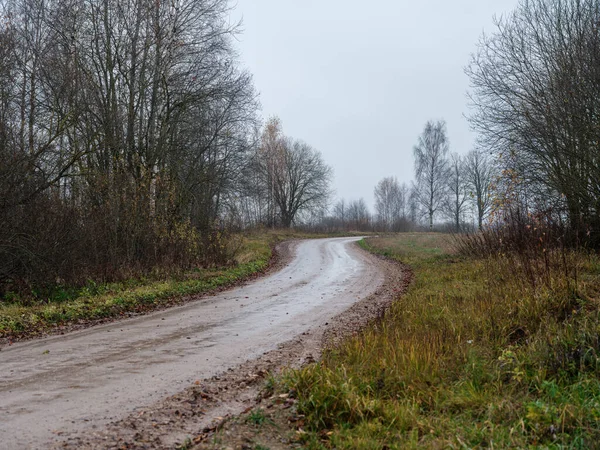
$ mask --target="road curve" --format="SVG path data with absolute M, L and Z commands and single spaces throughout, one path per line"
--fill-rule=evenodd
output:
M 243 286 L 167 310 L 71 333 L 13 345 L 0 350 L 0 449 L 47 448 L 60 432 L 84 432 L 125 416 L 138 407 L 142 407 L 180 391 L 197 380 L 215 375 L 275 348 L 280 344 L 313 327 L 320 326 L 358 300 L 372 294 L 383 282 L 383 274 L 352 244 L 358 237 L 301 241 L 297 246 L 293 260 L 281 271 Z

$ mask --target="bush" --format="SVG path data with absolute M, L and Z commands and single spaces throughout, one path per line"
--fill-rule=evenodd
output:
M 109 202 L 94 207 L 82 208 L 71 206 L 58 198 L 45 195 L 40 195 L 26 204 L 12 208 L 0 218 L 0 300 L 10 292 L 39 298 L 60 296 L 60 292 L 75 287 L 82 287 L 94 282 L 112 282 L 132 278 L 176 273 L 198 266 L 210 267 L 233 265 L 235 256 L 242 243 L 225 229 L 207 230 L 201 233 L 187 221 L 152 213 L 149 208 L 138 207 L 134 201 L 126 210 Z
M 467 256 L 479 258 L 492 258 L 500 264 L 501 260 L 513 273 L 518 275 L 534 287 L 540 284 L 549 285 L 554 272 L 559 271 L 564 274 L 564 281 L 575 287 L 577 283 L 578 264 L 574 252 L 580 250 L 578 238 L 561 222 L 553 217 L 550 210 L 536 214 L 526 214 L 520 207 L 510 207 L 502 212 L 501 216 L 491 225 L 476 233 L 454 235 L 455 246 L 458 253 Z

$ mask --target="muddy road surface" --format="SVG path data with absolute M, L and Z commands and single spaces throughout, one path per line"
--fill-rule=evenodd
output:
M 167 310 L 67 334 L 6 346 L 0 349 L 0 449 L 47 448 L 62 434 L 84 434 L 129 414 L 134 410 L 176 393 L 198 380 L 218 374 L 271 350 L 309 329 L 323 325 L 334 316 L 377 290 L 385 280 L 381 270 L 371 259 L 352 243 L 359 238 L 341 238 L 302 241 L 295 245 L 293 257 L 282 270 L 246 285 Z

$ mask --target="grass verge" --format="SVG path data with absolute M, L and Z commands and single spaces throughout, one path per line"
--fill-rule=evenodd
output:
M 415 279 L 408 293 L 397 301 L 381 323 L 326 354 L 322 361 L 286 375 L 287 388 L 297 391 L 298 411 L 306 417 L 305 443 L 308 448 L 365 449 L 446 448 L 600 448 L 600 262 L 597 256 L 581 253 L 556 256 L 570 268 L 545 263 L 544 280 L 532 284 L 525 269 L 515 259 L 504 255 L 476 258 L 457 255 L 445 235 L 424 233 L 365 240 L 361 245 L 371 251 L 409 264 L 414 269 Z
M 103 284 L 90 283 L 82 289 L 75 290 L 69 289 L 54 294 L 51 298 L 35 299 L 8 298 L 0 302 L 0 338 L 11 338 L 24 337 L 43 333 L 60 326 L 90 322 L 120 317 L 129 313 L 139 313 L 170 305 L 187 296 L 200 294 L 232 285 L 267 269 L 272 255 L 271 244 L 276 241 L 271 235 L 257 234 L 245 239 L 237 257 L 238 264 L 234 266 L 214 269 L 196 269 L 176 278 L 157 280 L 140 279 L 121 283 Z
M 185 297 L 209 292 L 214 290 L 228 287 L 265 271 L 269 265 L 272 255 L 272 248 L 284 240 L 335 237 L 352 235 L 356 233 L 341 233 L 335 234 L 311 233 L 294 230 L 276 229 L 257 229 L 235 239 L 242 239 L 243 243 L 236 256 L 237 265 L 230 267 L 205 269 L 201 268 L 182 274 L 166 275 L 152 279 L 146 278 L 129 280 L 124 282 L 103 284 L 91 281 L 83 288 L 64 287 L 55 289 L 50 293 L 41 293 L 34 298 L 24 298 L 9 294 L 0 299 L 0 339 L 10 339 L 23 338 L 43 334 L 58 327 L 88 324 L 120 317 L 128 314 L 145 312 L 177 304 Z

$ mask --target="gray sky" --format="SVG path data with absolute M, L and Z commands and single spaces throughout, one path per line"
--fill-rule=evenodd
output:
M 238 0 L 231 21 L 243 18 L 243 31 L 237 44 L 242 65 L 253 73 L 256 87 L 259 92 L 265 118 L 275 115 L 281 117 L 285 134 L 305 141 L 322 152 L 326 162 L 334 168 L 336 198 L 357 199 L 363 196 L 369 205 L 373 205 L 373 188 L 382 177 L 393 175 L 408 183 L 413 177 L 412 149 L 427 120 L 444 118 L 447 122 L 451 151 L 465 153 L 471 149 L 475 138 L 463 116 L 467 111 L 468 79 L 463 71 L 483 30 L 493 31 L 493 16 L 512 11 L 519 0 L 376 0 L 370 2 L 351 0 Z

